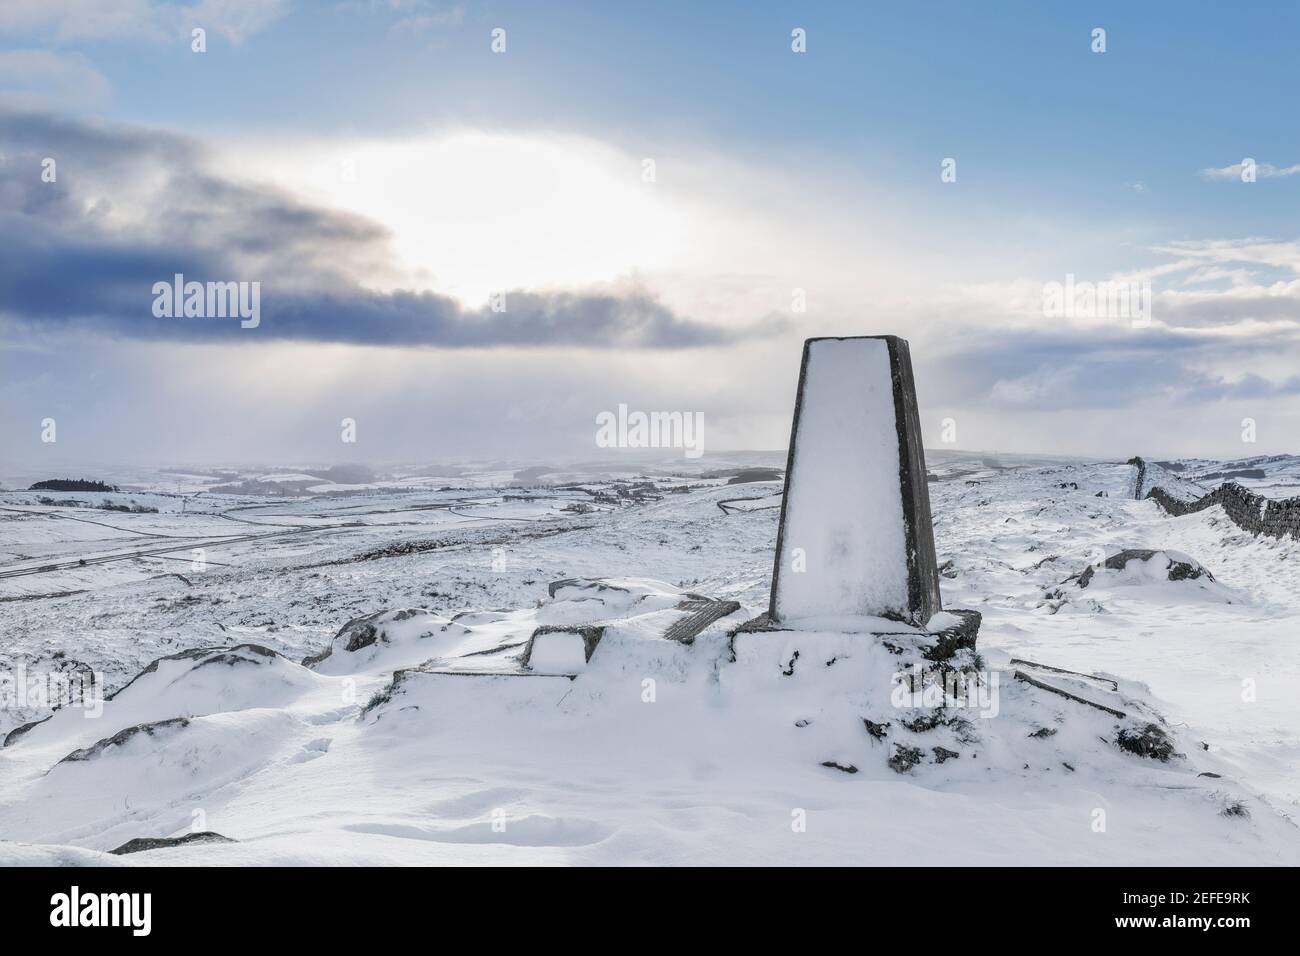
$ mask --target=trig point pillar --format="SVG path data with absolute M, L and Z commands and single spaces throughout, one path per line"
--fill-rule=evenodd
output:
M 794 413 L 769 612 L 773 625 L 813 619 L 883 617 L 923 627 L 941 608 L 930 504 L 910 354 L 906 340 L 889 335 L 809 339 L 805 341 Z

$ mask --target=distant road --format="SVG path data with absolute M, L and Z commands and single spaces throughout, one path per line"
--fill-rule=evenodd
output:
M 106 528 L 124 533 L 135 534 L 148 537 L 160 538 L 177 537 L 160 533 L 122 527 L 104 522 L 71 515 L 58 510 L 43 508 L 26 508 L 0 507 L 0 510 L 22 514 L 35 514 L 65 520 L 70 520 Z
M 179 542 L 165 546 L 157 546 L 110 554 L 0 570 L 0 579 L 18 577 L 169 554 L 199 548 L 210 548 L 293 535 L 312 534 L 361 528 L 381 529 L 384 525 L 368 525 L 363 522 L 352 521 L 347 523 L 316 526 L 266 524 L 284 529 L 255 534 L 190 539 L 139 531 L 134 532 Z M 444 510 L 464 519 L 522 523 L 547 519 L 516 516 L 483 516 L 462 514 L 452 509 L 470 503 L 501 498 L 501 493 L 474 495 L 442 502 L 402 507 L 357 511 L 367 505 L 349 506 L 318 514 L 267 514 L 262 517 L 292 517 L 304 520 L 334 516 L 355 518 L 363 515 L 435 510 Z M 234 507 L 225 512 L 212 512 L 211 515 L 259 527 L 267 525 L 230 515 L 229 511 L 269 507 L 274 505 Z M 0 510 L 20 511 L 99 524 L 103 523 L 78 518 L 51 510 L 5 508 Z M 120 531 L 135 530 L 108 525 L 101 525 Z
M 341 530 L 337 525 L 317 528 L 299 528 L 233 537 L 228 536 L 208 539 L 193 539 L 186 543 L 141 549 L 132 551 L 77 559 L 0 571 L 0 579 L 38 574 L 134 559 L 144 557 L 169 554 L 178 551 L 215 547 L 285 536 Z

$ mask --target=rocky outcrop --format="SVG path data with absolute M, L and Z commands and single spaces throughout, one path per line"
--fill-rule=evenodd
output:
M 198 662 L 195 668 L 211 664 L 222 664 L 233 667 L 252 661 L 270 662 L 281 655 L 266 646 L 250 643 L 228 646 L 208 646 L 193 648 L 155 659 L 124 685 L 106 696 L 105 700 L 113 700 L 141 679 L 157 672 L 159 668 L 171 662 L 191 660 Z
M 214 831 L 204 831 L 186 834 L 180 837 L 146 838 L 135 838 L 110 851 L 111 855 L 124 855 L 151 850 L 193 844 L 236 843 L 237 841 Z
M 36 727 L 53 718 L 53 713 L 42 718 L 22 724 L 11 731 L 5 736 L 2 746 L 7 747 L 14 743 Z
M 58 762 L 64 763 L 88 761 L 98 757 L 111 747 L 121 746 L 141 734 L 147 737 L 154 737 L 173 733 L 189 726 L 190 720 L 184 717 L 178 717 L 129 727 L 109 737 L 100 740 L 88 747 L 73 751 Z
M 340 629 L 327 647 L 321 653 L 303 658 L 302 666 L 311 667 L 321 663 L 332 655 L 336 649 L 345 652 L 353 653 L 384 639 L 384 625 L 404 621 L 426 612 L 418 609 L 405 608 L 393 610 L 385 610 L 349 620 Z
M 1087 587 L 1098 570 L 1103 569 L 1118 571 L 1125 569 L 1131 560 L 1146 562 L 1162 554 L 1169 562 L 1166 571 L 1167 579 L 1171 581 L 1190 580 L 1204 577 L 1211 581 L 1215 580 L 1211 572 L 1193 559 L 1175 552 L 1158 551 L 1147 549 L 1127 549 L 1105 559 L 1100 565 L 1087 567 L 1079 576 L 1078 585 L 1081 589 Z
M 1156 723 L 1147 723 L 1140 727 L 1126 727 L 1119 730 L 1115 742 L 1121 749 L 1136 755 L 1164 762 L 1177 755 L 1173 742 L 1167 733 Z

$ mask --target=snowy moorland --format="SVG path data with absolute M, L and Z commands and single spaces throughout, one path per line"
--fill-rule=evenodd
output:
M 1132 501 L 1132 465 L 930 454 L 930 489 L 944 605 L 983 613 L 977 652 L 962 651 L 936 671 L 920 636 L 899 625 L 886 641 L 849 633 L 729 633 L 767 608 L 781 487 L 752 469 L 783 464 L 777 456 L 666 463 L 619 475 L 587 464 L 520 470 L 504 463 L 331 479 L 314 470 L 102 475 L 122 492 L 0 491 L 0 772 L 0 863 L 314 864 L 565 863 L 634 864 L 1297 864 L 1300 860 L 1300 540 L 1251 537 L 1215 508 L 1173 519 L 1151 501 Z M 1203 489 L 1231 479 L 1273 498 L 1300 494 L 1300 460 L 1278 456 L 1241 462 L 1160 462 L 1157 467 Z M 109 699 L 52 711 L 34 690 L 54 675 L 99 674 Z M 664 637 L 700 596 L 741 605 L 685 643 Z M 975 681 L 966 703 L 923 701 L 925 682 L 941 671 Z M 588 662 L 578 644 L 529 637 L 599 623 L 605 630 Z M 184 843 L 115 856 L 130 840 Z

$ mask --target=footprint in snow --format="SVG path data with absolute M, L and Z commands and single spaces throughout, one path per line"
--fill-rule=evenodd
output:
M 304 763 L 318 758 L 325 755 L 332 742 L 332 738 L 317 738 L 304 745 L 303 750 L 290 759 L 289 763 Z

